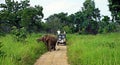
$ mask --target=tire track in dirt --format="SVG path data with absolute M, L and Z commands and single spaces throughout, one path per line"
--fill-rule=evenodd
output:
M 65 46 L 57 46 L 57 50 L 55 51 L 48 52 L 44 54 L 36 61 L 34 65 L 69 65 L 67 61 L 67 54 L 66 56 L 67 51 L 67 47 Z

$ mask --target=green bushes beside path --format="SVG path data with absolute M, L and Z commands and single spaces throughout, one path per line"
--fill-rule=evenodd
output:
M 110 33 L 108 34 L 89 35 L 78 35 L 76 34 L 72 35 L 74 34 L 67 35 L 68 37 L 68 58 L 70 65 L 120 65 L 120 61 L 119 63 L 120 57 L 120 33 Z
M 7 35 L 4 37 L 0 37 L 0 41 L 2 46 L 0 49 L 3 53 L 2 57 L 1 55 L 0 58 L 0 65 L 33 65 L 37 58 L 41 55 L 47 51 L 46 48 L 42 42 L 41 43 L 37 43 L 36 40 L 39 36 L 42 36 L 39 34 L 30 34 L 32 35 L 28 35 L 27 39 L 23 42 L 17 42 L 11 35 Z

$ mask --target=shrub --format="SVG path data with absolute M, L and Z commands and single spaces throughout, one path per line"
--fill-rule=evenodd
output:
M 27 34 L 26 29 L 23 27 L 19 29 L 17 29 L 14 25 L 12 28 L 12 33 L 14 38 L 18 41 L 26 41 L 24 40 L 28 37 L 26 36 Z

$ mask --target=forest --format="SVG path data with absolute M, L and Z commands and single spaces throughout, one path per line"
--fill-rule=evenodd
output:
M 44 16 L 43 9 L 45 9 L 41 6 L 40 5 L 30 6 L 29 0 L 25 0 L 20 2 L 12 0 L 5 0 L 5 4 L 1 3 L 0 6 L 1 10 L 0 11 L 0 34 L 6 34 L 11 33 L 11 32 L 16 30 L 20 32 L 20 31 L 24 29 L 24 32 L 22 33 L 34 33 L 32 32 L 41 33 L 56 33 L 57 29 L 64 30 L 68 33 L 72 33 L 87 34 L 94 34 L 103 33 L 116 32 L 120 31 L 120 7 L 119 2 L 118 0 L 114 1 L 112 0 L 108 0 L 109 2 L 109 10 L 111 13 L 112 20 L 109 16 L 107 16 L 101 15 L 100 12 L 99 8 L 97 8 L 96 9 L 94 0 L 86 0 L 83 4 L 82 10 L 77 12 L 70 15 L 67 13 L 62 12 L 50 15 L 49 17 L 45 19 L 45 21 L 42 20 Z

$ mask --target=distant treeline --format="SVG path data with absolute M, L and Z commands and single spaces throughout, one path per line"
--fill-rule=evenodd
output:
M 29 2 L 31 1 L 27 0 L 21 1 L 20 2 L 12 0 L 5 0 L 5 4 L 1 3 L 0 6 L 1 10 L 0 11 L 0 34 L 7 33 L 9 33 L 15 29 L 17 29 L 19 33 L 19 31 L 24 29 L 24 31 L 30 33 L 34 32 L 47 33 L 57 33 L 55 32 L 59 29 L 63 31 L 63 30 L 67 32 L 68 33 L 74 33 L 87 34 L 91 34 L 104 33 L 115 32 L 120 31 L 120 4 L 119 0 L 114 0 L 116 1 L 111 0 L 107 0 L 109 1 L 109 10 L 111 11 L 112 15 L 111 14 L 112 18 L 111 20 L 110 17 L 106 16 L 102 16 L 101 17 L 99 8 L 97 8 L 96 9 L 94 0 L 86 0 L 83 4 L 82 10 L 77 12 L 70 15 L 68 15 L 68 13 L 61 12 L 61 13 L 51 15 L 47 18 L 46 18 L 44 23 L 42 20 L 44 16 L 44 13 L 42 12 L 44 8 L 42 6 L 36 5 L 34 7 L 30 6 Z

